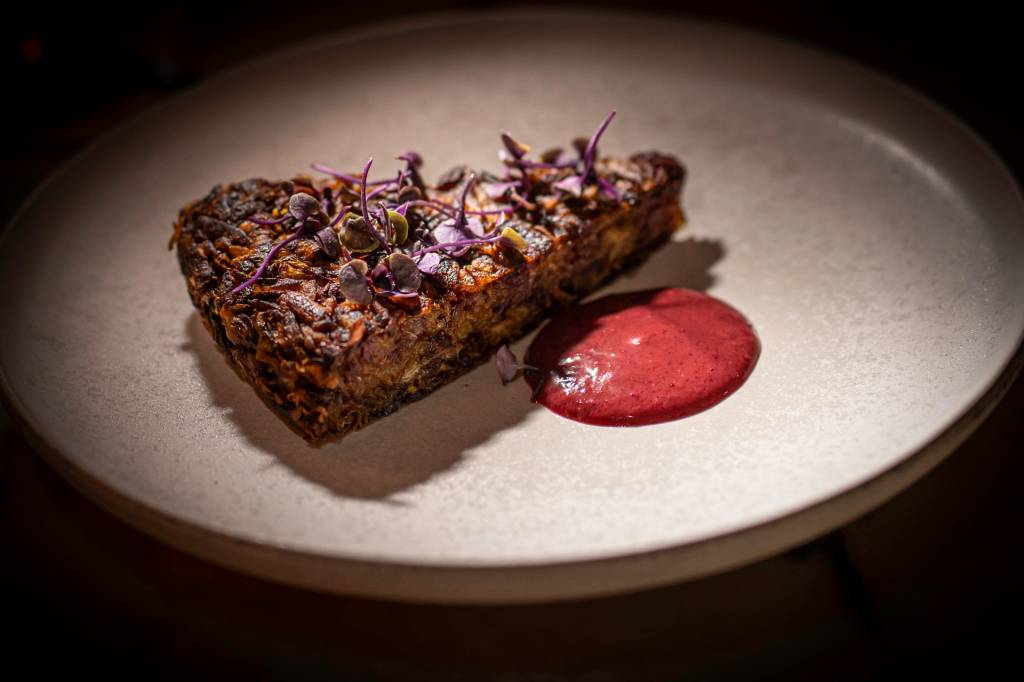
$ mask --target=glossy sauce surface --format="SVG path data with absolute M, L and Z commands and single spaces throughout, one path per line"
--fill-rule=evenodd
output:
M 535 391 L 535 400 L 561 416 L 594 425 L 647 425 L 685 417 L 710 408 L 738 389 L 752 372 L 760 352 L 760 343 L 750 323 L 737 311 L 718 299 L 696 291 L 670 288 L 606 296 L 568 310 L 554 318 L 535 338 L 524 361 L 542 371 L 525 375 Z

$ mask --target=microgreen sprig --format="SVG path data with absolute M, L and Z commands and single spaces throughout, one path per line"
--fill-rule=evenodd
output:
M 365 222 L 365 227 L 387 253 L 391 253 L 392 249 L 386 238 L 378 231 L 370 214 L 368 206 L 367 183 L 368 175 L 374 159 L 370 157 L 364 167 L 360 182 L 360 203 L 362 216 Z
M 585 185 L 594 178 L 599 189 L 617 201 L 621 199 L 616 189 L 610 183 L 594 174 L 593 168 L 596 157 L 598 142 L 612 120 L 617 113 L 613 109 L 590 138 L 584 151 L 582 160 L 583 168 L 579 174 L 569 176 L 554 184 L 555 188 L 576 196 L 580 196 Z
M 524 252 L 528 246 L 520 234 L 500 221 L 488 232 L 482 216 L 506 216 L 521 210 L 530 212 L 538 210 L 536 190 L 547 185 L 537 183 L 533 170 L 570 170 L 576 171 L 549 186 L 578 197 L 591 182 L 604 194 L 619 201 L 615 187 L 595 172 L 598 142 L 617 112 L 611 111 L 589 139 L 574 141 L 578 158 L 564 161 L 561 149 L 548 150 L 536 161 L 527 158 L 532 149 L 503 131 L 501 157 L 507 169 L 504 179 L 479 182 L 477 176 L 469 173 L 454 204 L 428 194 L 432 191 L 447 191 L 463 181 L 467 169 L 458 166 L 443 175 L 434 189 L 428 188 L 419 172 L 424 160 L 419 153 L 409 150 L 395 158 L 406 163 L 396 176 L 371 181 L 372 156 L 359 174 L 345 173 L 319 163 L 310 164 L 313 169 L 345 183 L 358 197 L 358 214 L 353 204 L 342 204 L 332 218 L 327 217 L 343 195 L 327 186 L 319 194 L 310 184 L 311 194 L 303 189 L 289 197 L 287 213 L 275 218 L 247 218 L 254 224 L 269 226 L 296 221 L 291 233 L 272 247 L 249 280 L 231 290 L 235 294 L 257 282 L 277 254 L 287 245 L 306 235 L 313 238 L 327 257 L 342 260 L 338 283 L 347 299 L 367 306 L 375 295 L 408 301 L 417 296 L 421 273 L 435 274 L 444 257 L 460 258 L 474 246 L 497 244 Z M 490 200 L 504 200 L 505 206 L 469 208 L 466 199 L 479 184 Z M 446 220 L 435 227 L 416 214 L 408 214 L 413 207 L 441 214 Z M 370 202 L 388 193 L 388 198 L 381 199 L 371 208 Z M 383 252 L 379 257 L 369 255 L 379 247 Z M 366 258 L 371 256 L 376 264 L 371 270 Z M 352 252 L 366 255 L 354 259 Z
M 244 282 L 231 290 L 232 294 L 239 293 L 257 282 L 266 270 L 270 263 L 283 247 L 293 242 L 305 234 L 313 232 L 319 237 L 319 231 L 326 226 L 329 221 L 323 211 L 319 201 L 310 195 L 302 192 L 289 196 L 287 213 L 274 222 L 260 222 L 249 218 L 251 222 L 264 225 L 283 223 L 286 218 L 294 219 L 297 223 L 293 233 L 270 249 L 252 276 Z M 329 238 L 326 246 L 323 239 L 319 240 L 325 251 L 330 247 Z
M 507 344 L 501 346 L 498 350 L 495 357 L 496 368 L 503 385 L 507 385 L 516 379 L 521 373 L 529 371 L 538 372 L 541 370 L 533 366 L 520 362 L 511 350 Z

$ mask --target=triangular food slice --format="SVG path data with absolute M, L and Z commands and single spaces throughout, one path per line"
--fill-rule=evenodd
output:
M 361 172 L 347 174 L 314 165 L 327 177 L 321 181 L 302 176 L 287 181 L 250 180 L 218 187 L 180 212 L 173 239 L 192 300 L 205 325 L 240 375 L 309 442 L 349 433 L 433 391 L 489 358 L 496 349 L 528 332 L 557 305 L 574 302 L 663 243 L 683 221 L 679 201 L 685 171 L 676 159 L 652 151 L 625 158 L 597 158 L 597 142 L 611 115 L 589 141 L 579 139 L 568 153 L 554 149 L 530 161 L 527 147 L 502 134 L 504 172 L 500 175 L 454 168 L 430 187 L 421 178 L 422 159 L 413 151 L 401 155 L 405 168 L 390 178 L 370 180 L 370 161 Z

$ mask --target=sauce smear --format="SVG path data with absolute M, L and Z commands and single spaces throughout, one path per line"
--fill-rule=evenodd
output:
M 760 343 L 749 322 L 740 313 L 720 300 L 696 291 L 670 288 L 607 296 L 571 309 L 553 319 L 535 338 L 524 361 L 542 371 L 525 374 L 535 393 L 534 400 L 562 416 L 588 424 L 626 426 L 658 423 L 689 416 L 711 407 L 738 389 L 751 373 L 759 355 Z

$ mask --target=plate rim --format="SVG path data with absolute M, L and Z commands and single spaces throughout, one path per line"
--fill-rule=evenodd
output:
M 751 563 L 822 535 L 885 503 L 938 465 L 979 426 L 1007 392 L 1024 366 L 1024 328 L 1018 331 L 1015 348 L 985 385 L 927 441 L 892 465 L 829 496 L 779 516 L 694 541 L 604 557 L 530 563 L 477 564 L 431 563 L 370 559 L 313 552 L 290 547 L 268 545 L 173 516 L 120 491 L 86 471 L 52 445 L 13 390 L 4 367 L 0 363 L 0 401 L 11 416 L 14 425 L 49 466 L 87 498 L 128 525 L 178 549 L 236 571 L 290 585 L 341 594 L 405 601 L 436 603 L 524 603 L 566 600 L 627 592 L 691 580 Z M 472 12 L 458 11 L 420 14 L 397 21 L 379 21 L 283 46 L 213 74 L 209 78 L 135 114 L 98 136 L 48 174 L 23 200 L 0 231 L 0 250 L 28 209 L 45 190 L 88 157 L 164 109 L 242 73 L 307 53 L 373 37 L 426 29 L 496 21 L 502 18 L 567 18 L 655 20 L 708 29 L 811 53 L 819 59 L 857 71 L 867 78 L 899 92 L 955 128 L 986 156 L 993 170 L 1002 174 L 1017 206 L 1024 216 L 1024 192 L 1009 166 L 979 133 L 935 100 L 887 74 L 847 56 L 800 40 L 723 22 L 654 12 L 613 10 L 575 11 L 564 9 L 521 8 Z M 420 581 L 409 581 L 418 572 Z

